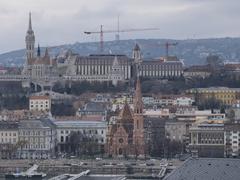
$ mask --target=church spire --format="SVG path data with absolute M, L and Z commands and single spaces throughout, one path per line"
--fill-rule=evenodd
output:
M 134 113 L 138 114 L 142 114 L 143 112 L 143 104 L 142 99 L 141 86 L 139 76 L 137 79 L 135 94 L 134 101 Z
M 31 64 L 32 61 L 34 57 L 34 53 L 35 37 L 34 32 L 32 28 L 31 15 L 31 11 L 29 14 L 29 22 L 27 31 L 25 39 L 26 47 L 26 53 L 27 63 L 25 64 L 29 64 L 27 65 Z
M 31 15 L 31 11 L 29 14 L 29 28 L 27 29 L 32 30 Z
M 29 12 L 29 18 L 28 31 L 26 31 L 30 34 L 33 33 L 32 25 L 31 16 L 31 12 Z

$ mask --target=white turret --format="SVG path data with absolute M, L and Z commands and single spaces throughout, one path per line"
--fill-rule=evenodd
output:
M 115 56 L 114 59 L 111 72 L 110 76 L 111 75 L 110 79 L 112 80 L 112 84 L 115 86 L 117 85 L 118 81 L 122 81 L 123 79 L 123 72 L 120 64 L 119 63 L 117 56 Z

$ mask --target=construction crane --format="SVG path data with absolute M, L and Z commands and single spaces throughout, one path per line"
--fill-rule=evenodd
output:
M 160 30 L 157 28 L 149 28 L 133 29 L 126 29 L 118 30 L 120 29 L 116 30 L 104 30 L 103 32 L 103 25 L 100 26 L 100 31 L 85 31 L 84 33 L 88 35 L 95 34 L 100 34 L 100 51 L 103 52 L 103 48 L 104 44 L 103 46 L 104 41 L 103 36 L 104 33 L 119 33 L 128 32 L 141 31 L 145 31 Z

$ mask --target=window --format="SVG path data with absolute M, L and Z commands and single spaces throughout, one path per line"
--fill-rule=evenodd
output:
M 65 137 L 61 136 L 61 142 L 64 142 L 64 138 Z
M 119 143 L 123 143 L 123 139 L 121 137 L 119 140 Z

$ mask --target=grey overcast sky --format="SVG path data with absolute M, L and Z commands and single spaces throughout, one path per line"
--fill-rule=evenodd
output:
M 0 53 L 26 47 L 25 46 L 24 38 L 27 30 L 28 16 L 30 10 L 32 13 L 32 21 L 37 43 L 39 42 L 42 46 L 46 46 L 59 45 L 65 43 L 99 41 L 99 35 L 88 36 L 83 34 L 83 31 L 98 31 L 102 23 L 105 30 L 117 29 L 117 17 L 120 16 L 120 29 L 139 28 L 144 28 L 155 27 L 161 29 L 157 31 L 134 32 L 121 34 L 121 39 L 152 38 L 175 38 L 179 39 L 194 38 L 223 37 L 238 37 L 240 34 L 240 0 L 0 0 Z M 104 34 L 104 40 L 113 40 L 116 36 L 113 34 Z

